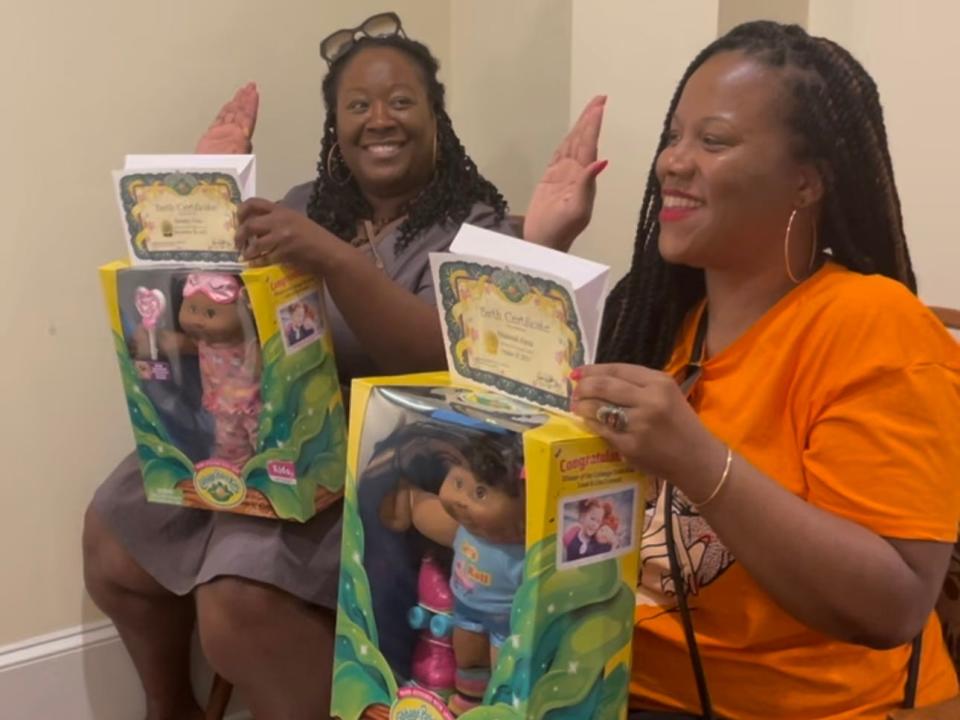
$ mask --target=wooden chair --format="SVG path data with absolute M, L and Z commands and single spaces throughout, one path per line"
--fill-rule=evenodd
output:
M 960 309 L 947 308 L 945 307 L 930 306 L 930 310 L 939 318 L 948 329 L 955 331 L 960 331 Z
M 233 688 L 232 684 L 217 674 L 214 674 L 212 683 L 205 711 L 205 720 L 222 720 L 231 697 Z
M 938 601 L 936 608 L 942 624 L 945 641 L 959 676 L 960 674 L 960 541 L 955 547 L 941 595 Z M 935 705 L 907 710 L 903 709 L 892 712 L 889 716 L 890 720 L 957 720 L 960 716 L 960 696 Z M 941 307 L 930 308 L 949 330 L 960 331 L 960 310 Z

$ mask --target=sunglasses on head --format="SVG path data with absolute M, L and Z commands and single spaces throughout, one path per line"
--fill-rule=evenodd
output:
M 399 16 L 393 12 L 386 12 L 373 15 L 354 28 L 346 28 L 335 31 L 320 42 L 320 54 L 329 66 L 350 49 L 359 40 L 365 37 L 370 38 L 406 37 Z

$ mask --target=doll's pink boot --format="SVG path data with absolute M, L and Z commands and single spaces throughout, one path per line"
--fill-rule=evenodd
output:
M 454 604 L 453 594 L 450 588 L 448 578 L 434 558 L 428 554 L 422 559 L 418 581 L 418 604 L 434 613 L 441 614 L 448 614 L 452 612 Z
M 427 555 L 422 559 L 418 579 L 418 604 L 408 612 L 408 621 L 412 628 L 422 630 L 413 655 L 411 672 L 413 682 L 446 700 L 454 690 L 456 665 L 451 641 L 453 598 L 446 575 L 433 557 Z
M 408 612 L 408 621 L 412 628 L 423 630 L 428 628 L 435 638 L 448 637 L 452 631 L 452 615 L 454 600 L 448 579 L 435 559 L 428 555 L 422 559 L 418 580 L 418 604 Z
M 423 631 L 415 649 L 412 661 L 412 679 L 417 685 L 434 693 L 446 701 L 454 690 L 456 667 L 452 645 L 449 639 L 436 639 L 429 632 Z

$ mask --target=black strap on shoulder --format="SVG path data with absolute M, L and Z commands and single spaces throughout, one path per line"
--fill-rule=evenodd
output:
M 672 521 L 674 488 L 671 484 L 666 483 L 665 494 L 664 519 L 666 546 L 670 572 L 677 600 L 689 654 L 699 696 L 702 717 L 706 720 L 714 720 L 712 705 L 689 607 L 687 603 L 687 590 L 677 553 Z M 705 308 L 700 318 L 682 386 L 687 392 L 691 389 L 701 368 L 707 325 L 707 309 Z
M 905 685 L 903 707 L 908 709 L 915 707 L 917 689 L 919 677 L 920 661 L 922 645 L 922 631 L 914 639 L 912 643 L 910 659 L 909 658 L 907 679 Z
M 665 501 L 664 516 L 667 551 L 671 577 L 673 582 L 689 654 L 699 696 L 702 716 L 706 720 L 714 720 L 714 716 L 708 687 L 686 597 L 686 587 L 677 555 L 672 522 L 673 486 L 667 483 L 665 489 Z

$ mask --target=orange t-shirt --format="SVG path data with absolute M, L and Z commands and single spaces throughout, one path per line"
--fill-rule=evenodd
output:
M 879 276 L 864 276 L 830 263 L 787 295 L 727 349 L 707 360 L 690 399 L 706 426 L 762 472 L 805 500 L 887 537 L 955 542 L 960 518 L 960 348 L 933 315 L 900 284 Z M 910 646 L 882 651 L 840 642 L 801 624 L 779 607 L 746 572 L 680 492 L 675 493 L 674 536 L 690 593 L 688 600 L 715 713 L 731 720 L 882 718 L 902 701 Z M 631 690 L 633 707 L 699 712 L 698 694 L 666 561 L 661 483 L 655 483 L 648 500 L 642 552 L 644 573 L 638 590 Z M 932 614 L 924 634 L 918 704 L 930 704 L 958 693 L 957 679 L 943 643 L 938 622 Z M 690 357 L 698 311 L 688 320 L 667 371 L 680 371 Z

